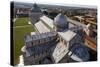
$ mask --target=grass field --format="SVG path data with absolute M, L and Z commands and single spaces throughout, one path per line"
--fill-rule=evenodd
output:
M 26 17 L 22 17 L 24 18 L 17 18 L 17 19 L 13 24 L 13 26 L 18 26 L 29 25 L 27 22 L 28 22 L 28 18 Z
M 34 27 L 33 26 L 28 24 L 28 19 L 26 18 L 20 18 L 18 19 L 17 19 L 13 28 L 13 40 L 14 38 L 13 42 L 14 48 L 13 47 L 14 51 L 14 65 L 18 64 L 19 59 L 19 55 L 23 54 L 21 53 L 21 49 L 24 45 L 24 35 L 33 31 L 35 31 Z M 20 27 L 16 27 L 19 26 L 20 26 Z M 26 25 L 27 25 L 27 26 L 26 27 Z M 22 26 L 23 27 L 21 27 L 21 26 Z

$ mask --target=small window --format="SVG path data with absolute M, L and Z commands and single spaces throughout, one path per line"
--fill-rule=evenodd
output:
M 64 44 L 66 44 L 66 41 L 64 41 Z
M 33 42 L 30 43 L 33 45 Z

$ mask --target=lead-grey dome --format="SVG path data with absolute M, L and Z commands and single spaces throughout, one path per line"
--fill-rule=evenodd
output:
M 61 13 L 57 15 L 54 19 L 54 27 L 55 25 L 57 29 L 62 29 L 63 30 L 68 28 L 68 25 L 67 16 L 65 16 L 65 15 Z

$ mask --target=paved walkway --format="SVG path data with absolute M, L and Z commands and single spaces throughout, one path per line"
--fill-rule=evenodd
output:
M 19 62 L 18 66 L 21 67 L 25 66 L 24 65 L 24 62 L 23 55 L 20 55 L 19 58 L 20 59 Z
M 28 24 L 32 24 L 29 20 L 28 23 Z
M 25 27 L 29 27 L 31 25 L 26 25 L 22 26 L 16 26 L 12 28 L 20 28 Z
M 13 21 L 14 22 L 18 19 L 16 18 L 14 18 Z

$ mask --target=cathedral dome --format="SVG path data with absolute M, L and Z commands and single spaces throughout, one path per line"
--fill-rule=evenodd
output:
M 57 29 L 63 29 L 63 30 L 68 28 L 68 25 L 67 16 L 65 16 L 65 15 L 61 13 L 57 15 L 54 19 L 54 27 L 55 25 Z

